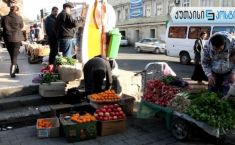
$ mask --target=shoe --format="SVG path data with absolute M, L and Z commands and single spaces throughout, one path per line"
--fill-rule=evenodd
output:
M 15 73 L 18 74 L 19 72 L 19 67 L 17 63 L 16 66 Z
M 10 74 L 11 78 L 15 78 L 16 77 L 15 73 L 16 69 L 16 65 L 11 65 L 10 72 Z

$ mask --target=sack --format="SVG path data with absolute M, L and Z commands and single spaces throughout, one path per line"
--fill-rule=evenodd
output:
M 82 76 L 82 65 L 79 63 L 75 64 L 74 66 L 68 65 L 62 65 L 58 67 L 58 72 L 60 76 L 60 79 L 64 81 L 65 82 L 74 81 L 72 80 L 80 79 Z

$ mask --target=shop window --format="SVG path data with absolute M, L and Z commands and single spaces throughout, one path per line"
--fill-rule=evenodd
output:
M 169 31 L 168 37 L 171 38 L 186 38 L 187 34 L 187 27 L 171 27 L 170 26 Z

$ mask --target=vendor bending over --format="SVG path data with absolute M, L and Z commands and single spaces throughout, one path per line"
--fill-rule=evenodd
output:
M 85 88 L 86 95 L 89 95 L 95 93 L 99 93 L 105 90 L 102 89 L 104 79 L 106 79 L 105 91 L 111 88 L 112 82 L 112 76 L 111 67 L 109 61 L 104 58 L 101 56 L 96 56 L 88 61 L 84 66 L 83 71 L 84 74 Z
M 218 32 L 213 35 L 205 45 L 204 48 L 202 55 L 202 66 L 204 71 L 208 78 L 208 90 L 214 92 L 222 94 L 224 96 L 226 95 L 230 87 L 234 80 L 234 76 L 235 70 L 234 65 L 231 64 L 229 60 L 229 56 L 232 51 L 235 47 L 234 46 L 235 42 L 231 35 L 229 33 L 225 32 Z

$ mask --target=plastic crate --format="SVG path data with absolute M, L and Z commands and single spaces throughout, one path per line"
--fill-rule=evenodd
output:
M 126 120 L 112 120 L 110 121 L 99 121 L 97 125 L 99 126 L 97 126 L 98 130 L 98 135 L 103 136 L 105 136 L 115 134 L 124 132 L 126 129 Z
M 96 120 L 95 122 L 91 122 L 82 124 L 78 124 L 74 122 L 69 119 L 66 120 L 63 115 L 60 116 L 60 121 L 62 125 L 63 131 L 65 137 L 68 142 L 74 142 L 86 140 L 93 139 L 97 137 L 97 135 Z
M 42 119 L 38 119 L 37 122 L 36 129 L 37 127 L 37 137 L 40 138 L 56 137 L 59 137 L 60 133 L 59 135 L 60 131 L 60 126 L 59 119 L 57 118 L 42 118 Z M 45 120 L 50 121 L 53 125 L 53 127 L 51 128 L 39 128 L 38 125 L 40 120 L 44 119 L 42 120 Z

